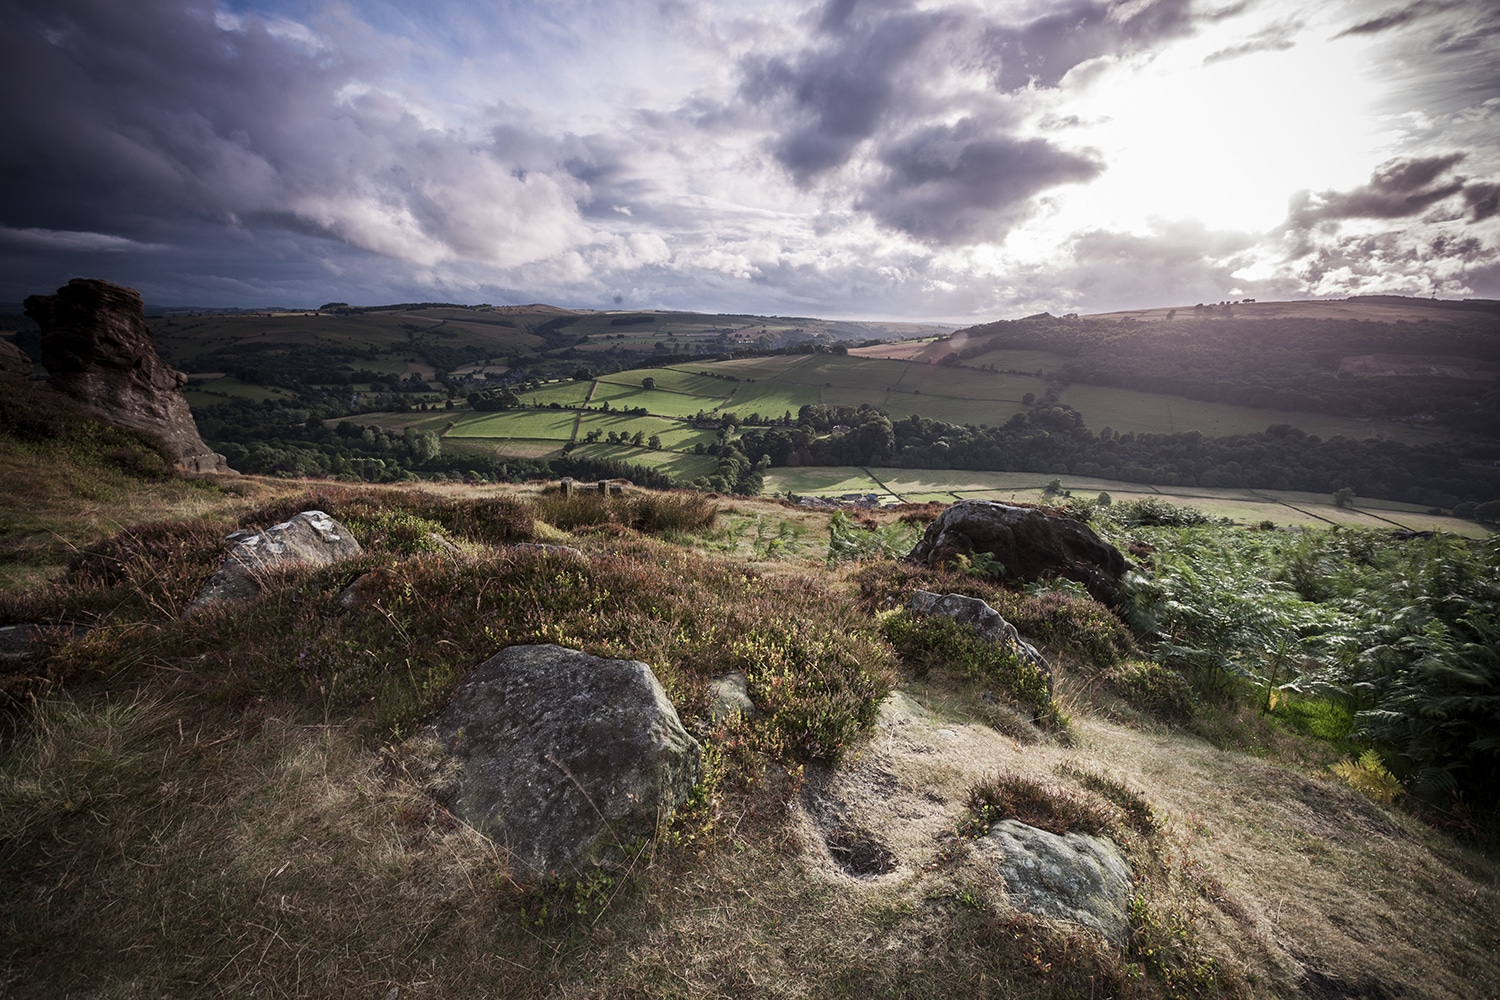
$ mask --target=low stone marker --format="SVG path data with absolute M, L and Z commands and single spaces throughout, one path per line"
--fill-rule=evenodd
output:
M 506 848 L 517 863 L 516 878 L 533 882 L 551 873 L 566 874 L 625 852 L 636 839 L 649 836 L 688 796 L 700 776 L 701 747 L 686 731 L 649 666 L 638 661 L 612 660 L 553 645 L 510 646 L 480 665 L 461 683 L 435 723 L 436 739 L 459 763 L 459 779 L 450 810 Z

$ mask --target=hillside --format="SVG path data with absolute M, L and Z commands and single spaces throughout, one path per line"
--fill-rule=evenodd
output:
M 7 995 L 724 996 L 1472 997 L 1500 992 L 1500 865 L 1494 861 L 1494 753 L 1481 749 L 1500 673 L 1477 651 L 1500 622 L 1500 557 L 1493 544 L 1350 530 L 1308 534 L 1230 529 L 1164 503 L 1077 509 L 1152 573 L 1131 630 L 1066 581 L 1015 590 L 984 576 L 981 563 L 934 571 L 901 562 L 935 508 L 843 514 L 760 500 L 634 490 L 612 500 L 535 485 L 378 488 L 256 479 L 183 479 L 121 464 L 79 430 L 0 441 L 28 493 L 7 498 L 7 538 L 66 537 L 5 548 L 0 624 L 47 623 L 28 654 L 3 661 L 4 734 L 0 749 L 0 979 Z M 534 641 L 646 661 L 704 751 L 704 778 L 673 820 L 596 868 L 534 882 L 493 842 L 455 818 L 420 733 L 464 675 L 500 647 Z M 1131 872 L 1127 936 L 1117 946 L 1076 924 L 1027 912 L 992 863 L 984 831 L 1011 818 L 1052 832 L 1092 831 L 1120 846 Z M 255 602 L 183 616 L 236 527 L 260 529 L 308 507 L 333 512 L 366 549 L 352 563 L 267 576 Z M 917 587 L 985 598 L 1044 652 L 1056 673 L 1055 701 L 1027 686 L 1014 661 L 896 610 Z M 713 721 L 708 681 L 736 668 L 746 674 L 755 717 Z M 1449 698 L 1450 722 L 1435 730 L 1380 728 L 1381 711 L 1425 697 Z M 1468 688 L 1425 688 L 1421 664 L 1435 657 L 1474 676 Z M 66 499 L 79 482 L 108 492 L 109 510 Z M 1355 695 L 1379 665 L 1381 702 Z M 518 541 L 572 546 L 566 558 Z
M 1337 302 L 1239 303 L 1094 317 L 1033 317 L 904 341 L 873 341 L 933 332 L 895 324 L 847 324 L 808 319 L 641 312 L 579 313 L 548 306 L 472 307 L 426 303 L 356 309 L 336 303 L 312 313 L 163 315 L 151 320 L 163 356 L 190 374 L 188 398 L 205 438 L 244 471 L 390 482 L 410 476 L 508 480 L 534 474 L 627 476 L 639 482 L 738 492 L 792 488 L 812 467 L 919 470 L 934 490 L 861 489 L 880 494 L 962 493 L 976 473 L 1062 477 L 1100 489 L 1193 496 L 1230 488 L 1306 502 L 1347 489 L 1379 503 L 1411 505 L 1430 517 L 1470 517 L 1473 508 L 1500 497 L 1495 311 L 1486 304 L 1376 298 Z

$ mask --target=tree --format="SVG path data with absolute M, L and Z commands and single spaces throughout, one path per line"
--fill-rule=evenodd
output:
M 643 379 L 642 384 L 643 389 L 650 391 L 655 389 L 657 384 L 655 378 L 649 376 Z
M 1495 523 L 1500 522 L 1500 501 L 1492 500 L 1476 505 L 1473 516 L 1479 520 L 1489 523 Z
M 661 439 L 659 434 L 652 434 L 647 441 L 647 446 L 653 450 L 659 450 L 661 446 Z
M 1349 487 L 1344 487 L 1334 492 L 1333 499 L 1335 506 L 1342 508 L 1352 507 L 1355 496 L 1355 491 Z

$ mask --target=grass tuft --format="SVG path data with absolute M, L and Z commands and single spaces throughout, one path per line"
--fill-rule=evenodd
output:
M 970 791 L 967 816 L 960 826 L 960 836 L 981 837 L 997 821 L 1012 819 L 1060 835 L 1077 832 L 1100 835 L 1117 826 L 1117 821 L 1107 803 L 1061 786 L 1047 786 L 1018 775 L 997 774 L 976 784 Z

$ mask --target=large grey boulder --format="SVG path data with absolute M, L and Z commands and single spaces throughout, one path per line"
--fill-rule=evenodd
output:
M 439 742 L 460 761 L 460 773 L 450 810 L 509 850 L 519 866 L 518 877 L 531 880 L 603 861 L 638 837 L 648 836 L 687 798 L 700 776 L 701 748 L 685 730 L 658 680 L 645 663 L 601 658 L 553 645 L 510 646 L 480 665 L 462 682 L 434 724 Z
M 950 506 L 931 524 L 907 558 L 929 566 L 939 566 L 961 555 L 985 552 L 997 559 L 1006 579 L 1030 582 L 1059 576 L 1082 584 L 1095 599 L 1114 607 L 1120 600 L 1119 586 L 1126 569 L 1125 557 L 1113 546 L 1103 541 L 1084 523 L 1037 509 L 1012 506 L 985 500 L 964 500 Z
M 972 628 L 985 641 L 1008 646 L 1014 650 L 1020 662 L 1036 667 L 1047 679 L 1049 698 L 1053 688 L 1053 671 L 1045 657 L 1032 645 L 1021 637 L 1017 629 L 984 600 L 954 593 L 942 595 L 918 589 L 910 598 L 909 607 L 921 615 L 941 615 Z
M 303 511 L 287 521 L 258 532 L 240 531 L 229 535 L 226 540 L 234 543 L 217 572 L 208 582 L 188 610 L 191 614 L 205 606 L 226 601 L 251 600 L 260 593 L 260 578 L 269 571 L 298 566 L 321 567 L 335 564 L 360 555 L 363 548 L 342 524 L 322 510 Z
M 1018 908 L 1042 916 L 1070 921 L 1096 930 L 1115 944 L 1124 944 L 1130 930 L 1127 909 L 1132 883 L 1131 870 L 1117 847 L 1109 840 L 1082 833 L 1059 835 L 1010 819 L 995 824 L 985 836 L 975 840 L 975 848 L 995 862 L 1005 881 L 1010 902 Z

